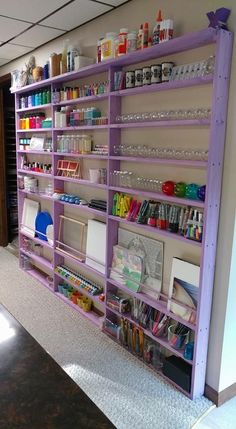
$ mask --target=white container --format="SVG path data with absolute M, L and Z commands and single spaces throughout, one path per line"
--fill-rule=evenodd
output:
M 136 32 L 130 32 L 129 34 L 128 32 L 127 39 L 127 53 L 129 53 L 137 50 L 137 36 Z
M 77 56 L 75 56 L 73 62 L 74 60 L 74 69 L 75 71 L 83 67 L 89 66 L 89 65 L 93 64 L 95 60 L 92 58 L 79 55 Z
M 107 33 L 105 38 L 101 41 L 101 59 L 102 61 L 112 59 L 115 57 L 115 39 L 118 37 L 116 33 Z
M 61 127 L 61 113 L 60 111 L 56 111 L 55 114 L 55 128 L 57 128 Z
M 62 109 L 60 113 L 59 111 L 60 115 L 60 127 L 63 128 L 67 126 L 67 118 L 66 111 Z
M 89 169 L 89 177 L 91 182 L 96 183 L 100 183 L 100 170 L 98 169 Z

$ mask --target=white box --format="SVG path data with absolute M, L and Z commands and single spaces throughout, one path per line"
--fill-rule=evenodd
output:
M 93 64 L 95 60 L 93 58 L 82 56 L 78 56 L 74 57 L 74 69 L 75 71 L 79 69 L 87 66 Z

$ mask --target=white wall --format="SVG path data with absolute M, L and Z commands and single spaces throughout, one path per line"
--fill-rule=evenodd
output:
M 207 382 L 210 386 L 219 391 L 236 382 L 236 371 L 234 367 L 233 355 L 230 356 L 231 344 L 236 344 L 236 313 L 234 306 L 236 295 L 234 284 L 236 279 L 236 274 L 232 256 L 236 254 L 236 245 L 232 248 L 234 225 L 235 221 L 236 191 L 236 170 L 235 166 L 236 154 L 236 146 L 234 140 L 236 133 L 236 102 L 235 98 L 236 88 L 235 79 L 231 78 L 225 155 L 222 200 L 220 219 L 218 247 L 211 327 L 207 374 Z M 209 24 L 205 14 L 209 11 L 222 6 L 222 2 L 218 0 L 174 0 L 158 0 L 134 0 L 129 3 L 97 20 L 71 32 L 69 37 L 74 44 L 79 41 L 84 49 L 84 54 L 92 56 L 95 52 L 96 40 L 108 31 L 118 31 L 120 27 L 127 27 L 131 29 L 137 29 L 142 22 L 147 21 L 153 25 L 155 19 L 157 7 L 162 9 L 165 17 L 173 18 L 175 23 L 175 36 L 204 28 Z M 50 52 L 61 52 L 63 37 L 42 47 L 34 52 L 38 65 L 43 65 L 48 59 Z M 0 68 L 0 76 L 5 74 L 16 68 L 21 68 L 28 59 L 29 55 Z M 236 6 L 234 0 L 224 0 L 224 6 L 233 9 L 229 21 L 230 31 L 236 31 Z M 231 77 L 236 75 L 236 57 L 234 48 Z

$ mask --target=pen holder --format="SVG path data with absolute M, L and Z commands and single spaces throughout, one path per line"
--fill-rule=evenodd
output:
M 60 284 L 58 284 L 58 292 L 61 294 L 63 294 L 63 289 L 64 285 Z
M 87 312 L 89 312 L 90 311 L 92 306 L 92 302 L 88 297 L 84 297 L 83 300 L 83 306 L 82 306 L 84 311 Z
M 66 285 L 65 284 L 62 288 L 63 295 L 66 297 L 68 297 L 68 286 Z
M 182 349 L 189 339 L 189 331 L 186 332 L 182 334 L 175 333 L 176 327 L 176 325 L 170 325 L 168 329 L 168 341 L 171 346 L 175 349 Z

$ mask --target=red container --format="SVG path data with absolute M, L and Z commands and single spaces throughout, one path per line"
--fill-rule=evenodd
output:
M 120 29 L 119 37 L 119 41 L 118 54 L 119 56 L 124 55 L 126 54 L 127 48 L 127 39 L 128 29 L 124 28 Z

